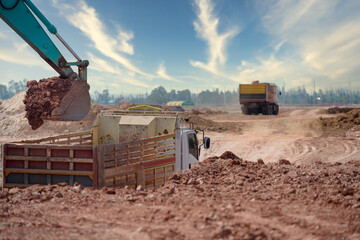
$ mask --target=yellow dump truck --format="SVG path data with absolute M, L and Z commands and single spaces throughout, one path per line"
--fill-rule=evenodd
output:
M 78 181 L 81 185 L 99 188 L 106 186 L 127 186 L 137 187 L 141 185 L 146 188 L 160 186 L 174 171 L 187 169 L 199 160 L 200 150 L 202 146 L 206 149 L 210 147 L 210 139 L 204 136 L 204 132 L 189 128 L 179 113 L 175 112 L 167 112 L 154 107 L 139 106 L 125 111 L 103 111 L 97 116 L 91 131 L 63 135 L 17 143 L 8 143 L 3 145 L 3 183 L 4 187 L 25 186 L 36 184 L 54 184 L 62 182 L 66 182 L 71 185 Z M 197 133 L 201 133 L 202 141 L 198 140 Z
M 254 114 L 256 115 L 260 113 L 264 115 L 276 115 L 279 113 L 278 96 L 278 92 L 276 84 L 264 83 L 259 83 L 259 81 L 255 81 L 251 84 L 240 84 L 239 89 L 239 100 L 242 107 L 242 113 L 248 115 Z

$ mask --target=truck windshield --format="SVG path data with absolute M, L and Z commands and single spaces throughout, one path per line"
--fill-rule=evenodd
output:
M 196 135 L 193 133 L 189 134 L 188 135 L 189 151 L 189 153 L 195 157 L 197 160 L 199 156 L 198 155 L 198 141 Z

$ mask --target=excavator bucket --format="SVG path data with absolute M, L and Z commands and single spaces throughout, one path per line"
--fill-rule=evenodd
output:
M 85 117 L 86 117 L 89 111 L 91 99 L 90 100 L 89 88 L 90 88 L 86 81 L 87 80 L 77 79 L 74 83 L 69 91 L 64 97 L 61 102 L 59 106 L 52 111 L 50 118 L 47 118 L 47 120 L 58 120 L 73 121 L 80 120 Z

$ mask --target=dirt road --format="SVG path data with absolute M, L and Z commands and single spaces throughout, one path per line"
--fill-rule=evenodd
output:
M 283 158 L 297 164 L 304 163 L 309 163 L 318 160 L 329 162 L 341 162 L 353 159 L 360 159 L 360 139 L 357 137 L 359 132 L 350 132 L 346 133 L 342 136 L 324 136 L 319 121 L 319 117 L 334 117 L 334 115 L 326 114 L 323 108 L 310 108 L 302 109 L 297 108 L 293 109 L 283 109 L 278 116 L 265 116 L 261 115 L 253 116 L 248 116 L 238 113 L 206 115 L 205 117 L 217 122 L 237 122 L 244 123 L 243 132 L 241 133 L 223 132 L 225 133 L 212 132 L 206 133 L 211 137 L 212 145 L 210 151 L 204 151 L 201 158 L 204 159 L 210 156 L 218 155 L 227 150 L 232 151 L 241 158 L 252 161 L 262 158 L 266 163 L 271 162 L 275 162 Z

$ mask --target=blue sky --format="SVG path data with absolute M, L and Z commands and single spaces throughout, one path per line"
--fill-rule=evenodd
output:
M 235 90 L 239 83 L 250 83 L 254 80 L 274 82 L 281 86 L 291 87 L 304 86 L 311 90 L 315 79 L 317 88 L 349 87 L 360 88 L 360 0 L 273 0 L 269 1 L 237 0 L 86 0 L 32 0 L 36 5 L 57 28 L 60 35 L 64 38 L 80 57 L 90 61 L 88 76 L 91 91 L 109 89 L 112 94 L 148 93 L 154 88 L 161 85 L 168 89 L 189 89 L 193 92 L 216 88 L 223 90 Z M 57 75 L 24 41 L 4 23 L 0 20 L 0 84 L 6 84 L 9 80 L 40 79 Z M 56 38 L 52 38 L 69 62 L 75 59 L 60 44 Z

